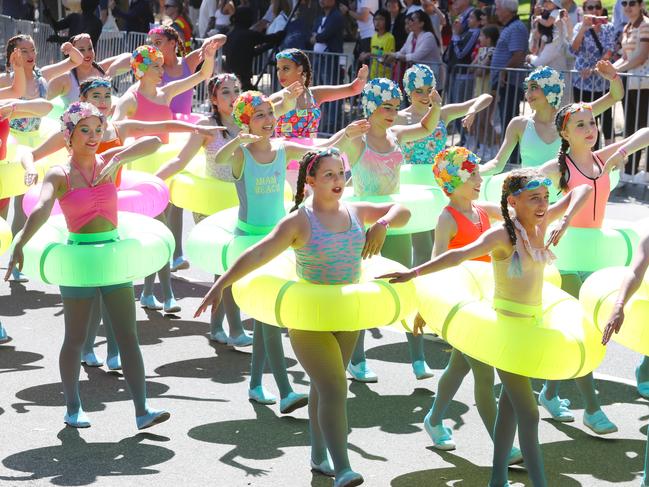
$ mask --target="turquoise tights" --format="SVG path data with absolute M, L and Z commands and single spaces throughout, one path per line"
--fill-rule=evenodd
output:
M 281 337 L 281 328 L 261 323 L 255 320 L 253 327 L 253 338 L 251 368 L 250 390 L 262 385 L 262 379 L 266 360 L 267 358 L 273 375 L 282 398 L 288 396 L 293 390 L 289 382 L 287 374 L 285 357 Z
M 289 330 L 290 340 L 297 358 L 311 380 L 309 396 L 309 419 L 311 443 L 311 460 L 317 465 L 327 459 L 327 449 L 331 455 L 334 469 L 337 475 L 350 468 L 347 446 L 348 427 L 346 401 L 347 395 L 347 382 L 345 372 L 359 332 L 319 332 L 295 330 Z
M 216 312 L 211 314 L 210 322 L 212 335 L 224 331 L 223 326 L 224 318 L 227 318 L 227 322 L 229 326 L 229 336 L 233 338 L 237 337 L 244 333 L 243 325 L 242 325 L 239 308 L 235 302 L 232 293 L 231 287 L 229 287 L 224 290 L 222 299 Z
M 109 315 L 99 291 L 92 300 L 92 304 L 87 335 L 82 351 L 83 355 L 89 354 L 94 352 L 94 345 L 100 324 L 103 320 L 107 341 L 107 357 L 114 357 L 119 355 L 119 350 Z
M 503 371 L 497 370 L 503 386 L 498 404 L 498 408 L 493 438 L 494 442 L 494 451 L 492 473 L 490 483 L 490 487 L 501 487 L 508 484 L 508 458 L 512 448 L 516 431 L 518 427 L 520 445 L 529 477 L 534 487 L 547 487 L 542 456 L 538 440 L 539 413 L 529 378 Z

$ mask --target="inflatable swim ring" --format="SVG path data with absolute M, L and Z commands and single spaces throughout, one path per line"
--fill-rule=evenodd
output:
M 163 145 L 155 152 L 131 161 L 126 164 L 129 169 L 155 174 L 163 164 L 177 157 L 179 153 L 186 144 L 191 134 L 187 133 L 169 133 L 169 143 Z M 125 141 L 125 146 L 130 140 L 130 138 Z
M 118 189 L 118 211 L 137 213 L 151 217 L 156 217 L 166 209 L 169 201 L 169 190 L 163 181 L 155 176 L 137 171 L 123 171 L 121 178 L 121 183 Z M 41 185 L 39 184 L 28 191 L 25 195 L 23 201 L 23 209 L 26 215 L 30 215 L 40 196 Z M 61 210 L 57 200 L 52 209 L 51 215 L 61 214 Z
M 439 216 L 444 208 L 448 203 L 448 199 L 439 187 L 418 185 L 402 184 L 400 188 L 400 193 L 392 195 L 368 196 L 358 197 L 353 195 L 353 188 L 345 188 L 342 200 L 352 202 L 361 201 L 375 203 L 398 203 L 410 210 L 411 216 L 406 226 L 398 228 L 389 228 L 387 234 L 394 235 L 410 234 L 428 231 L 435 228 Z
M 10 133 L 19 144 L 32 148 L 36 148 L 53 134 L 61 131 L 60 122 L 46 116 L 41 118 L 39 130 L 31 131 L 19 131 L 14 129 L 10 129 Z
M 2 218 L 0 216 L 0 255 L 2 255 L 9 247 L 11 243 L 12 238 L 12 234 L 11 229 L 7 222 Z
M 264 228 L 258 227 L 258 233 L 251 235 L 235 235 L 238 219 L 238 207 L 233 207 L 214 214 L 199 222 L 191 231 L 185 245 L 185 250 L 188 257 L 197 267 L 213 274 L 222 275 L 229 267 L 245 250 L 258 242 L 275 227 Z
M 567 272 L 573 271 L 592 272 L 606 267 L 627 266 L 631 263 L 633 252 L 640 240 L 640 232 L 630 228 L 631 222 L 624 222 L 606 219 L 602 228 L 589 228 L 569 227 L 556 247 L 551 247 L 557 258 L 555 264 L 560 271 Z
M 400 180 L 401 184 L 409 184 L 426 185 L 435 187 L 439 187 L 434 177 L 432 162 L 432 156 L 431 159 L 431 164 L 402 164 L 400 168 Z
M 596 271 L 587 278 L 580 289 L 579 299 L 587 316 L 591 317 L 595 325 L 602 334 L 609 318 L 623 281 L 630 271 L 627 267 L 612 267 Z M 647 326 L 649 319 L 649 282 L 644 278 L 640 287 L 625 306 L 625 319 L 619 333 L 611 335 L 613 340 L 630 349 L 645 355 L 649 355 L 649 326 Z
M 502 186 L 505 179 L 509 174 L 508 172 L 498 174 L 489 176 L 483 176 L 483 182 L 481 186 L 480 199 L 500 204 L 502 195 Z M 550 204 L 556 202 L 562 195 L 560 190 L 553 184 L 549 189 Z M 620 179 L 620 172 L 616 170 L 610 173 L 611 192 L 618 184 Z
M 63 215 L 57 215 L 50 218 L 23 248 L 24 258 L 23 272 L 46 283 L 70 286 L 89 287 L 119 284 L 149 275 L 160 269 L 173 256 L 174 242 L 172 234 L 162 222 L 134 213 L 120 212 L 117 232 L 119 237 L 118 241 L 96 242 L 86 246 L 67 243 L 69 235 Z M 93 234 L 75 234 L 76 239 L 85 237 L 92 242 Z
M 24 185 L 24 170 L 19 160 L 23 153 L 32 149 L 24 146 L 17 146 L 14 151 L 11 158 L 8 157 L 6 161 L 0 161 L 0 199 L 20 195 L 28 191 L 29 187 Z M 43 180 L 45 174 L 51 166 L 65 163 L 69 157 L 67 150 L 62 149 L 35 164 L 39 175 L 39 180 Z
M 534 378 L 559 380 L 583 376 L 597 367 L 604 357 L 604 348 L 601 344 L 601 334 L 585 315 L 579 302 L 568 294 L 552 284 L 545 282 L 543 290 L 542 323 L 537 323 L 534 318 L 517 318 L 498 313 L 493 309 L 493 271 L 491 265 L 478 262 L 467 262 L 462 265 L 416 279 L 420 314 L 433 330 L 454 347 L 475 359 L 502 370 Z
M 249 274 L 232 286 L 234 298 L 241 310 L 259 321 L 277 326 L 310 331 L 351 331 L 390 325 L 405 318 L 415 310 L 417 303 L 414 283 L 390 284 L 385 280 L 377 280 L 373 278 L 383 273 L 406 269 L 398 263 L 376 256 L 363 262 L 360 282 L 356 284 L 333 285 L 313 284 L 297 278 L 294 252 L 284 253 L 272 261 Z

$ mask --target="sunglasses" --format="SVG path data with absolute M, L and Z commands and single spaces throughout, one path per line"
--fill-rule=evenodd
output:
M 522 192 L 536 189 L 542 186 L 549 187 L 553 184 L 550 178 L 546 178 L 542 179 L 535 179 L 530 181 L 523 187 L 511 193 L 514 196 L 519 196 Z
M 594 5 L 586 5 L 585 9 L 591 11 L 594 10 L 601 10 L 602 8 L 602 4 L 598 4 Z
M 171 4 L 169 5 L 164 5 L 164 8 L 167 9 L 172 8 L 176 8 L 176 5 Z
M 628 7 L 626 6 L 632 7 L 636 6 L 639 2 L 635 0 L 630 0 L 628 1 L 624 0 L 620 2 L 622 7 Z

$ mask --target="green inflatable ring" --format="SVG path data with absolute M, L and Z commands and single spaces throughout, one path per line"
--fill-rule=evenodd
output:
M 408 184 L 425 185 L 439 187 L 434 177 L 432 166 L 432 159 L 430 164 L 402 164 L 400 168 L 400 180 L 401 184 Z

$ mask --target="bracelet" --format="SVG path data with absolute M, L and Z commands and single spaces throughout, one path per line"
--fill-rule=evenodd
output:
M 618 299 L 620 300 L 616 300 L 614 304 L 617 306 L 619 306 L 624 307 L 625 305 L 624 300 Z
M 385 218 L 381 217 L 383 218 L 379 218 L 376 222 L 377 223 L 384 226 L 386 229 L 389 228 L 390 224 Z
M 618 148 L 617 153 L 621 154 L 623 158 L 627 158 L 627 152 L 623 147 L 619 147 L 621 148 Z
M 415 268 L 414 270 L 416 277 L 419 277 L 420 275 L 420 270 L 419 268 Z

